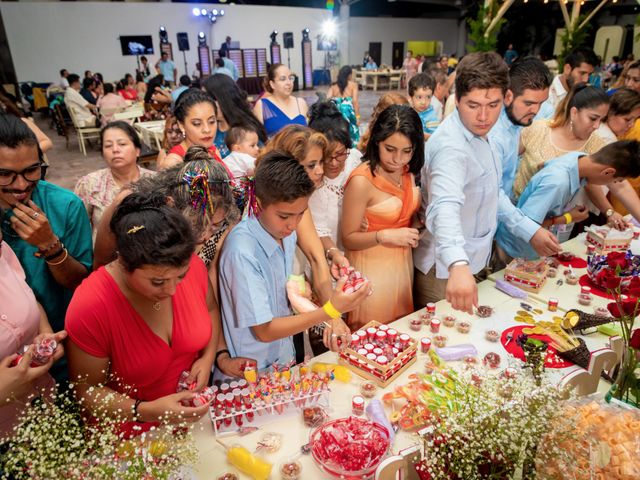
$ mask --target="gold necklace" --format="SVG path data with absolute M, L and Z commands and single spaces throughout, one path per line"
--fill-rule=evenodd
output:
M 400 188 L 402 187 L 402 173 L 398 180 L 392 179 L 394 178 L 387 174 L 386 173 L 381 167 L 379 171 L 380 174 L 391 183 Z

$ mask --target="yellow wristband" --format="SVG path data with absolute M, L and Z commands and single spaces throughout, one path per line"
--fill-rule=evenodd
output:
M 332 319 L 336 319 L 341 317 L 343 315 L 332 305 L 331 301 L 327 301 L 322 307 L 323 311 Z
M 573 219 L 571 214 L 567 212 L 562 216 L 565 218 L 566 224 L 569 224 L 573 222 Z

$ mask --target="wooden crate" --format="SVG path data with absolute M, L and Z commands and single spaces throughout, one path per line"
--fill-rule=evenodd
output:
M 385 366 L 379 364 L 368 359 L 364 356 L 359 354 L 350 346 L 341 352 L 339 358 L 339 363 L 347 367 L 359 376 L 372 381 L 382 388 L 386 387 L 397 378 L 417 360 L 417 341 L 411 337 L 408 347 L 392 360 Z M 360 329 L 365 330 L 371 327 L 377 328 L 382 324 L 375 321 L 371 321 Z M 397 332 L 399 336 L 403 332 Z
M 596 253 L 604 255 L 616 251 L 628 251 L 633 237 L 633 233 L 629 234 L 629 238 L 620 238 L 610 239 L 605 236 L 603 236 L 596 230 L 587 232 L 586 243 L 594 246 L 596 250 Z
M 522 259 L 513 259 L 506 268 L 504 276 L 505 280 L 522 289 L 534 293 L 538 293 L 542 288 L 546 282 L 548 269 L 548 265 L 542 260 L 532 261 L 526 261 Z M 540 271 L 526 271 L 528 270 L 517 267 L 521 267 L 523 262 L 532 266 L 532 270 L 534 266 L 541 267 Z

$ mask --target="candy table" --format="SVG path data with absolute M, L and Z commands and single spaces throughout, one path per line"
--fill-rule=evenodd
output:
M 506 351 L 501 342 L 491 342 L 485 339 L 485 330 L 494 329 L 501 333 L 508 328 L 526 325 L 513 320 L 517 312 L 522 310 L 521 300 L 509 297 L 495 288 L 495 280 L 503 277 L 503 272 L 498 272 L 478 285 L 480 304 L 494 307 L 494 312 L 488 319 L 453 311 L 446 301 L 436 303 L 436 317 L 441 319 L 450 314 L 456 317 L 457 321 L 466 320 L 471 323 L 471 331 L 466 334 L 459 333 L 455 327 L 440 326 L 440 333 L 448 336 L 448 345 L 472 344 L 477 348 L 479 361 L 488 352 L 498 353 L 501 357 L 501 368 L 509 365 L 520 366 Z M 274 432 L 283 434 L 283 445 L 277 453 L 260 455 L 273 464 L 272 479 L 280 479 L 279 464 L 299 452 L 300 446 L 308 442 L 310 432 L 299 415 L 282 418 L 274 417 L 271 423 L 246 436 L 222 436 L 222 441 L 230 446 L 236 444 L 243 446 L 253 452 L 258 441 L 265 432 Z M 224 449 L 216 443 L 210 419 L 208 415 L 201 420 L 195 433 L 196 441 L 200 454 L 199 462 L 195 467 L 196 477 L 202 480 L 214 480 L 226 472 L 232 472 L 242 479 L 250 478 L 227 464 Z M 582 307 L 576 302 L 580 287 L 564 284 L 558 288 L 554 281 L 563 277 L 561 266 L 557 278 L 548 280 L 547 285 L 537 294 L 526 301 L 532 306 L 543 311 L 536 319 L 549 320 L 555 315 L 563 315 L 563 310 L 554 313 L 547 311 L 548 297 L 559 297 L 561 309 L 579 308 L 590 312 L 594 305 L 606 305 L 607 299 L 595 297 L 591 307 Z M 350 383 L 332 382 L 330 388 L 330 418 L 345 417 L 351 415 L 351 398 L 359 393 L 359 386 L 364 380 L 353 373 Z M 409 382 L 410 373 L 423 372 L 427 356 L 419 351 L 417 361 L 396 380 L 385 389 L 378 389 L 376 398 L 380 399 L 383 394 Z M 419 340 L 424 337 L 433 337 L 428 326 L 423 326 L 420 332 L 412 331 L 409 327 L 409 322 L 424 313 L 426 309 L 421 309 L 389 325 Z M 331 478 L 318 467 L 310 455 L 302 455 L 298 459 L 302 466 L 301 478 L 307 480 Z M 417 438 L 414 434 L 398 431 L 391 451 L 396 452 L 415 444 Z M 597 333 L 582 337 L 591 351 L 604 347 L 608 339 L 605 335 Z M 564 249 L 585 258 L 586 250 L 582 239 L 578 238 L 563 244 Z M 546 370 L 559 381 L 565 375 L 578 367 L 572 366 Z M 338 355 L 330 351 L 313 359 L 312 363 L 317 362 L 338 363 Z M 605 392 L 611 385 L 600 380 L 599 391 Z M 451 362 L 452 366 L 462 362 Z M 580 275 L 586 271 L 577 270 Z

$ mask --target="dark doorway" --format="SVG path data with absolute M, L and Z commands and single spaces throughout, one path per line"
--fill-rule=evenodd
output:
M 402 67 L 403 62 L 404 58 L 404 42 L 393 42 L 392 51 L 392 65 L 394 69 L 398 69 Z
M 0 11 L 0 84 L 17 84 L 17 78 L 13 63 L 6 33 L 3 22 L 2 16 Z
M 381 42 L 370 42 L 369 45 L 369 54 L 376 64 L 379 66 L 381 65 L 381 50 L 382 46 Z

